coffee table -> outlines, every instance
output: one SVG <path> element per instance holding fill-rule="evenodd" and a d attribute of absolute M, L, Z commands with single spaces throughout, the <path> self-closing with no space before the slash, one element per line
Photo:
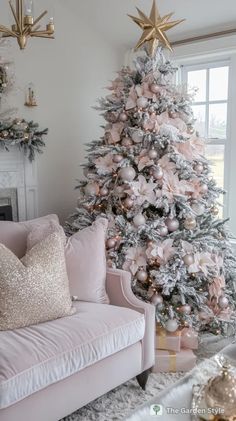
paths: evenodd
<path fill-rule="evenodd" d="M 125 421 L 154 421 L 155 418 L 158 421 L 192 421 L 192 416 L 190 412 L 192 396 L 192 386 L 198 384 L 203 384 L 211 377 L 219 372 L 219 367 L 216 358 L 214 357 L 203 361 L 184 377 L 179 381 L 145 404 L 137 411 L 133 412 Z M 222 350 L 218 355 L 222 355 L 230 359 L 236 366 L 236 344 L 233 343 Z"/>

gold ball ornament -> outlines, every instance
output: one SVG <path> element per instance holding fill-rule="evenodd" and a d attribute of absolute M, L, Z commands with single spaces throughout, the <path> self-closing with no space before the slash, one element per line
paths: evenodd
<path fill-rule="evenodd" d="M 8 137 L 8 131 L 5 130 L 1 132 L 1 137 L 6 138 Z"/>
<path fill-rule="evenodd" d="M 184 225 L 185 229 L 190 230 L 192 230 L 196 228 L 197 224 L 196 219 L 191 217 L 190 217 L 186 219 L 184 223 Z"/>
<path fill-rule="evenodd" d="M 114 248 L 116 244 L 116 240 L 115 238 L 111 238 L 107 240 L 106 245 L 108 249 Z"/>

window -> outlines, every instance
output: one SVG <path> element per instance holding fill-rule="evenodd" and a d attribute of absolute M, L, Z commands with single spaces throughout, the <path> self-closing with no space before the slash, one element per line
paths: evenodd
<path fill-rule="evenodd" d="M 223 62 L 211 63 L 195 65 L 182 66 L 182 75 L 183 83 L 187 83 L 190 91 L 197 88 L 193 104 L 193 110 L 196 121 L 195 126 L 200 135 L 207 139 L 206 156 L 211 162 L 213 175 L 219 187 L 226 188 L 225 165 L 225 161 L 227 146 L 229 139 L 227 139 L 228 133 L 228 96 L 229 74 L 229 61 Z M 221 198 L 222 204 L 225 198 Z M 223 208 L 220 215 L 223 216 Z"/>

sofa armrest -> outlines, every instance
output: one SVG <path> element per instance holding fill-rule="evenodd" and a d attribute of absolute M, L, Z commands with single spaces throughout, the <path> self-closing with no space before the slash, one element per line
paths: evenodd
<path fill-rule="evenodd" d="M 155 307 L 138 299 L 132 291 L 131 286 L 131 277 L 130 273 L 122 270 L 114 269 L 107 269 L 106 287 L 107 293 L 109 297 L 111 306 L 112 305 L 129 308 L 138 312 L 144 314 L 145 320 L 145 334 L 142 342 L 143 352 L 143 371 L 144 371 L 150 368 L 154 365 L 155 355 L 154 348 L 155 350 Z"/>

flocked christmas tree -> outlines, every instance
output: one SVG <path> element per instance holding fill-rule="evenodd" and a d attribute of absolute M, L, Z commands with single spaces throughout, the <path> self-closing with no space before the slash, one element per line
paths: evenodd
<path fill-rule="evenodd" d="M 133 290 L 139 298 L 153 303 L 156 307 L 156 318 L 168 331 L 175 331 L 180 326 L 188 326 L 217 333 L 227 333 L 234 331 L 235 289 L 235 259 L 231 249 L 225 222 L 218 219 L 218 198 L 223 192 L 217 186 L 211 174 L 210 164 L 204 156 L 204 141 L 195 130 L 191 102 L 192 98 L 185 87 L 176 87 L 173 79 L 177 69 L 165 58 L 160 42 L 171 49 L 165 31 L 181 21 L 170 22 L 170 14 L 161 19 L 154 2 L 150 17 L 145 16 L 139 9 L 139 18 L 131 17 L 144 30 L 138 48 L 148 41 L 149 49 L 145 49 L 135 61 L 135 71 L 124 67 L 112 83 L 110 95 L 100 101 L 99 107 L 106 121 L 102 138 L 88 144 L 88 161 L 84 166 L 84 173 L 87 180 L 79 183 L 80 195 L 76 212 L 66 224 L 67 233 L 71 234 L 89 225 L 99 216 L 105 216 L 109 221 L 107 244 L 108 265 L 115 268 L 122 268 L 131 272 Z"/>

